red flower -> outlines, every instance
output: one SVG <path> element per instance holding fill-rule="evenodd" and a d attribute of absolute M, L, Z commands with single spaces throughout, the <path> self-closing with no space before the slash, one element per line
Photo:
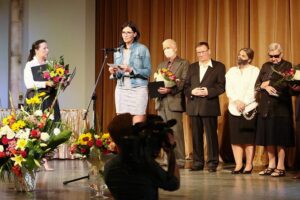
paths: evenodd
<path fill-rule="evenodd" d="M 94 146 L 93 145 L 93 140 L 89 140 L 91 141 L 88 141 L 87 145 L 90 147 Z"/>
<path fill-rule="evenodd" d="M 45 125 L 44 123 L 39 123 L 38 126 L 39 129 L 43 129 Z"/>
<path fill-rule="evenodd" d="M 96 142 L 96 146 L 101 147 L 103 144 L 101 140 L 99 139 L 97 139 Z"/>
<path fill-rule="evenodd" d="M 25 151 L 20 151 L 20 155 L 21 154 L 23 158 L 27 157 L 27 152 Z"/>
<path fill-rule="evenodd" d="M 61 78 L 59 77 L 54 77 L 53 79 L 54 83 L 59 83 Z"/>
<path fill-rule="evenodd" d="M 83 154 L 87 152 L 88 151 L 84 148 L 81 148 L 81 153 L 83 153 Z"/>
<path fill-rule="evenodd" d="M 0 158 L 5 158 L 6 156 L 5 152 L 0 152 Z"/>
<path fill-rule="evenodd" d="M 74 145 L 72 146 L 70 152 L 71 150 L 71 154 L 74 154 L 76 152 L 77 146 L 78 145 Z"/>
<path fill-rule="evenodd" d="M 9 141 L 6 136 L 3 136 L 2 139 L 2 143 L 3 145 L 7 145 Z"/>
<path fill-rule="evenodd" d="M 22 176 L 21 170 L 19 166 L 17 165 L 16 165 L 12 167 L 12 172 L 16 174 L 15 175 L 20 177 L 21 176 Z"/>
<path fill-rule="evenodd" d="M 33 129 L 31 132 L 31 136 L 34 138 L 39 138 L 40 136 L 40 132 L 37 130 Z"/>

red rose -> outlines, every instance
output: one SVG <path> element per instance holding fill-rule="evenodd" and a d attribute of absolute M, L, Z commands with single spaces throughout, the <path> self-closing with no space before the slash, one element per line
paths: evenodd
<path fill-rule="evenodd" d="M 89 140 L 91 141 L 88 141 L 87 145 L 90 147 L 94 146 L 93 145 L 93 140 Z"/>
<path fill-rule="evenodd" d="M 5 158 L 6 156 L 5 152 L 0 152 L 0 158 Z"/>
<path fill-rule="evenodd" d="M 84 148 L 81 148 L 81 153 L 83 153 L 83 154 L 87 152 L 88 151 Z"/>
<path fill-rule="evenodd" d="M 77 146 L 78 145 L 73 145 L 71 148 L 70 152 L 72 153 L 70 154 L 74 154 L 76 152 Z"/>
<path fill-rule="evenodd" d="M 22 176 L 21 170 L 19 166 L 17 165 L 16 165 L 12 167 L 12 172 L 15 173 L 16 176 Z"/>
<path fill-rule="evenodd" d="M 59 83 L 60 81 L 60 77 L 57 77 L 57 76 L 53 78 L 54 83 Z"/>
<path fill-rule="evenodd" d="M 20 153 L 24 159 L 27 155 L 27 152 L 25 151 L 20 151 Z"/>
<path fill-rule="evenodd" d="M 101 140 L 99 139 L 97 139 L 96 142 L 96 146 L 101 147 L 103 144 Z"/>
<path fill-rule="evenodd" d="M 40 134 L 41 133 L 37 130 L 33 129 L 31 132 L 31 136 L 34 138 L 39 138 Z"/>
<path fill-rule="evenodd" d="M 6 136 L 3 136 L 2 139 L 2 143 L 3 145 L 7 145 L 9 141 Z"/>

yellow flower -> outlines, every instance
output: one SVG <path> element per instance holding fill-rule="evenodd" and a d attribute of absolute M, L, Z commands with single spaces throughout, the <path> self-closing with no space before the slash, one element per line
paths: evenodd
<path fill-rule="evenodd" d="M 23 139 L 18 139 L 16 146 L 16 149 L 19 149 L 23 151 L 25 148 L 27 144 L 27 140 Z"/>
<path fill-rule="evenodd" d="M 26 98 L 26 102 L 28 105 L 33 104 L 41 104 L 41 101 L 38 95 L 33 96 L 35 97 L 29 98 L 31 99 Z"/>
<path fill-rule="evenodd" d="M 16 121 L 16 123 L 14 123 L 11 125 L 11 129 L 15 132 L 17 132 L 20 128 L 19 129 L 19 125 Z"/>
<path fill-rule="evenodd" d="M 57 68 L 56 71 L 56 72 L 61 78 L 64 74 L 64 69 L 60 67 L 61 68 Z"/>
<path fill-rule="evenodd" d="M 80 135 L 78 141 L 80 145 L 87 145 L 88 141 L 90 141 L 92 138 L 92 134 L 90 133 L 84 133 Z"/>
<path fill-rule="evenodd" d="M 53 71 L 50 72 L 50 77 L 52 77 L 52 78 L 56 76 L 56 73 Z"/>
<path fill-rule="evenodd" d="M 3 118 L 2 123 L 4 125 L 8 125 L 9 123 L 9 122 L 8 118 Z"/>
<path fill-rule="evenodd" d="M 46 95 L 46 93 L 44 92 L 42 92 L 38 94 L 38 97 L 42 97 Z"/>
<path fill-rule="evenodd" d="M 110 134 L 108 133 L 104 133 L 101 138 L 102 139 L 106 139 L 110 138 Z"/>
<path fill-rule="evenodd" d="M 11 160 L 15 161 L 14 165 L 20 165 L 18 166 L 22 167 L 22 162 L 26 161 L 26 159 L 25 159 L 20 155 L 17 156 L 13 157 L 12 156 Z"/>
<path fill-rule="evenodd" d="M 26 123 L 22 120 L 18 120 L 18 122 L 17 122 L 19 126 L 20 129 L 24 128 L 26 125 Z"/>

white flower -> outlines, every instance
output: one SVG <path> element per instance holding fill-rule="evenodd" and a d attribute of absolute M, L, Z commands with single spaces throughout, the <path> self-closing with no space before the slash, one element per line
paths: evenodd
<path fill-rule="evenodd" d="M 7 139 L 13 139 L 15 136 L 15 134 L 13 130 L 11 130 L 11 128 L 7 125 L 6 125 L 0 129 L 0 136 L 2 137 L 3 135 L 7 135 Z"/>
<path fill-rule="evenodd" d="M 4 149 L 3 145 L 0 145 L 0 152 L 3 152 L 4 150 Z"/>
<path fill-rule="evenodd" d="M 24 139 L 28 139 L 30 134 L 30 130 L 27 128 L 26 127 L 25 132 L 23 129 L 19 130 L 19 131 L 16 136 L 17 138 Z"/>
<path fill-rule="evenodd" d="M 41 135 L 41 140 L 44 141 L 48 141 L 50 137 L 48 133 L 46 132 L 42 132 Z"/>
<path fill-rule="evenodd" d="M 42 116 L 43 114 L 42 110 L 36 110 L 34 113 L 35 116 Z"/>
<path fill-rule="evenodd" d="M 49 117 L 50 120 L 54 120 L 54 115 L 52 113 Z"/>
<path fill-rule="evenodd" d="M 295 80 L 300 80 L 300 70 L 296 70 L 294 75 L 293 78 Z"/>
<path fill-rule="evenodd" d="M 55 128 L 53 132 L 54 132 L 55 135 L 61 134 L 59 133 L 61 132 L 59 128 Z"/>

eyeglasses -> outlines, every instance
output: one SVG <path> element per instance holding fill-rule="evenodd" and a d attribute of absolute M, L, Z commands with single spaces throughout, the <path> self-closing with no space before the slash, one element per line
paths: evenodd
<path fill-rule="evenodd" d="M 269 53 L 269 57 L 272 58 L 279 58 L 281 54 L 274 55 L 270 55 Z"/>
<path fill-rule="evenodd" d="M 127 32 L 123 31 L 122 34 L 124 35 L 128 35 L 134 33 L 132 32 Z"/>
<path fill-rule="evenodd" d="M 204 51 L 200 51 L 196 53 L 198 54 L 205 54 L 208 50 Z"/>

